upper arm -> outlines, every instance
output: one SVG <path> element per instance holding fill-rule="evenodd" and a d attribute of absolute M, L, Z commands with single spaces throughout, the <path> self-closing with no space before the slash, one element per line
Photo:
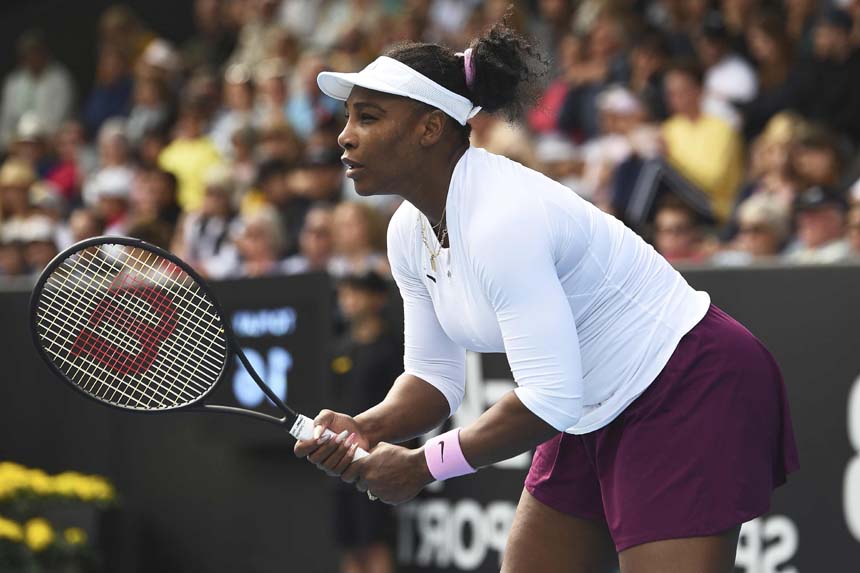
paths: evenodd
<path fill-rule="evenodd" d="M 396 282 L 403 301 L 404 319 L 404 371 L 429 383 L 442 393 L 448 402 L 451 413 L 455 412 L 462 401 L 465 391 L 465 349 L 455 343 L 447 336 L 438 320 L 431 298 L 424 284 L 412 269 L 407 252 L 411 244 L 401 238 L 396 219 L 403 213 L 394 215 L 388 234 L 388 251 L 392 274 Z"/>
<path fill-rule="evenodd" d="M 552 231 L 542 204 L 537 203 L 523 209 L 513 210 L 477 233 L 473 251 L 473 260 L 483 289 L 495 312 L 503 336 L 506 353 L 518 387 L 516 392 L 523 404 L 539 417 L 561 431 L 575 424 L 581 415 L 583 390 L 581 358 L 575 320 L 555 267 Z"/>

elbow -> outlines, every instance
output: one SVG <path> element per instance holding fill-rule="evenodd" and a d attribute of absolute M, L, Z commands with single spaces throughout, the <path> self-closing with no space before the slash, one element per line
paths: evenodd
<path fill-rule="evenodd" d="M 537 388 L 520 386 L 514 392 L 523 404 L 527 408 L 535 415 L 559 431 L 562 432 L 575 425 L 583 415 L 584 405 L 582 394 L 578 393 L 560 395 L 554 392 L 550 393 Z"/>

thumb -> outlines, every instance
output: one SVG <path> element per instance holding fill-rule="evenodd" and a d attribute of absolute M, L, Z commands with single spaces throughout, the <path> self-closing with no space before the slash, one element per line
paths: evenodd
<path fill-rule="evenodd" d="M 336 416 L 336 412 L 326 409 L 322 409 L 314 419 L 314 439 L 318 439 L 333 422 Z"/>

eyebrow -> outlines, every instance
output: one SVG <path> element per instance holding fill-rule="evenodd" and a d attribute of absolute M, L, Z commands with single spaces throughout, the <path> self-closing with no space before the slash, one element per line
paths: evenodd
<path fill-rule="evenodd" d="M 370 102 L 363 102 L 359 101 L 352 104 L 354 108 L 359 111 L 366 108 L 372 108 L 384 114 L 387 113 L 385 109 L 377 104 Z M 344 106 L 345 110 L 349 111 L 349 108 L 346 102 L 344 102 Z"/>

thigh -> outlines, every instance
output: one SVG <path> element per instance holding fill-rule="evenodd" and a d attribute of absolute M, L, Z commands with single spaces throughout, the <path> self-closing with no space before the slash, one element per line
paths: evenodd
<path fill-rule="evenodd" d="M 703 573 L 732 573 L 734 569 L 735 557 L 740 527 L 736 527 L 719 535 L 664 540 L 642 544 L 622 551 L 619 555 L 621 573 L 686 573 L 690 572 Z"/>
<path fill-rule="evenodd" d="M 509 536 L 502 564 L 502 573 L 518 573 L 532 571 L 544 573 L 603 573 L 614 570 L 615 556 L 614 547 L 605 523 L 574 517 L 558 511 L 539 502 L 524 488 Z"/>

